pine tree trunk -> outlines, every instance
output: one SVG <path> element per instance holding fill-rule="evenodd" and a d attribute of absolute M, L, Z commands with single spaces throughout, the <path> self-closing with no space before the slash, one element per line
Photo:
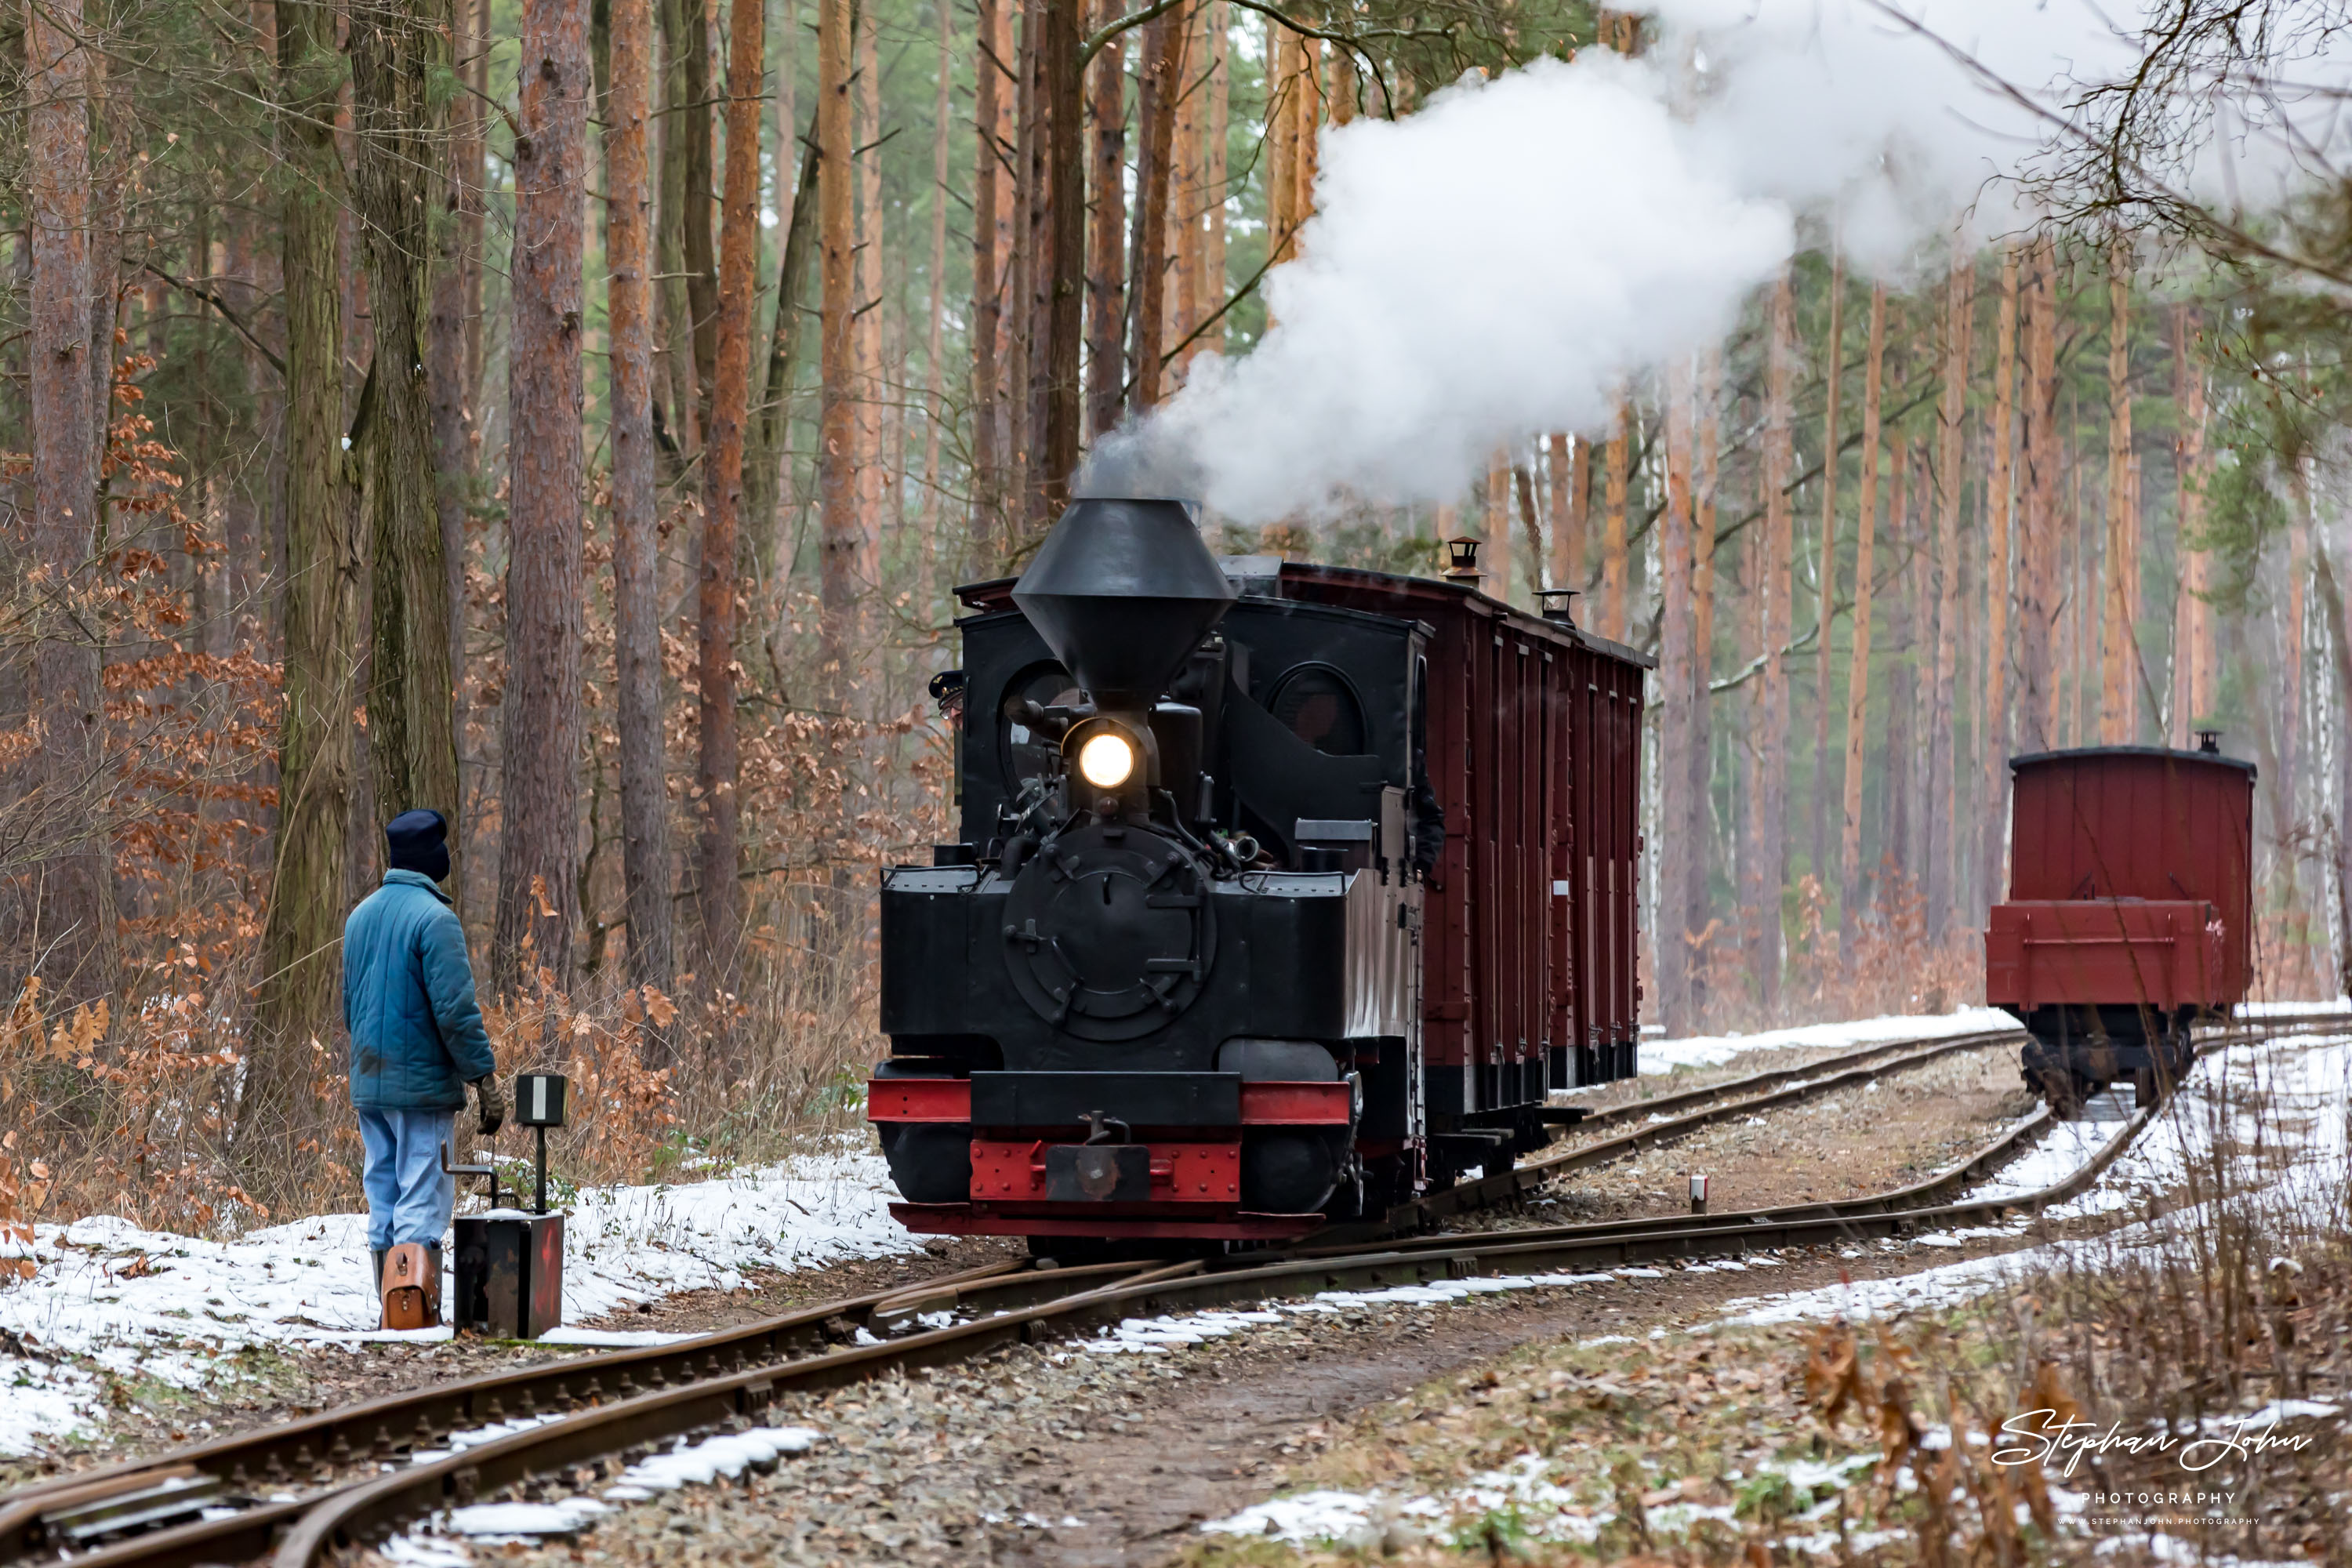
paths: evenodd
<path fill-rule="evenodd" d="M 684 205 L 680 230 L 696 394 L 697 427 L 708 443 L 707 424 L 715 366 L 718 301 L 717 258 L 711 225 L 714 202 L 715 156 L 712 119 L 717 92 L 712 78 L 711 0 L 683 0 L 682 22 L 683 107 L 675 111 L 683 142 Z"/>
<path fill-rule="evenodd" d="M 446 184 L 428 326 L 428 371 L 436 464 L 438 515 L 448 587 L 451 668 L 460 673 L 466 668 L 464 569 L 467 517 L 473 491 L 472 384 L 467 378 L 467 313 L 478 256 L 467 247 L 480 233 L 483 111 L 479 100 L 459 93 L 452 98 Z M 468 30 L 461 30 L 455 46 L 460 63 L 467 65 L 485 44 Z M 461 29 L 470 29 L 474 8 L 465 0 L 457 0 L 457 19 Z M 453 723 L 462 743 L 465 728 L 462 690 L 452 694 L 459 708 Z"/>
<path fill-rule="evenodd" d="M 1719 350 L 1711 346 L 1700 353 L 1696 407 L 1692 551 L 1692 711 L 1688 757 L 1691 769 L 1685 895 L 1685 925 L 1696 940 L 1710 928 L 1712 911 L 1711 879 L 1715 839 L 1711 805 L 1713 759 L 1711 674 L 1714 642 L 1716 497 L 1718 478 L 1721 369 Z M 1692 1004 L 1694 1020 L 1705 1019 L 1708 998 L 1704 944 L 1693 950 Z"/>
<path fill-rule="evenodd" d="M 2138 526 L 2131 486 L 2132 430 L 2129 317 L 2132 253 L 2128 241 L 2117 240 L 2109 251 L 2110 320 L 2108 369 L 2110 405 L 2109 421 L 2105 618 L 2102 668 L 2102 741 L 2108 745 L 2130 744 L 2138 738 L 2140 670 L 2136 629 L 2139 607 Z"/>
<path fill-rule="evenodd" d="M 1841 849 L 1841 957 L 1850 966 L 1859 929 L 1864 886 L 1861 830 L 1868 697 L 1874 537 L 1880 452 L 1880 424 L 1886 291 L 1883 284 L 1874 287 L 1868 331 L 1854 574 L 1854 595 L 1847 697 Z"/>
<path fill-rule="evenodd" d="M 306 414 L 285 424 L 286 568 L 281 615 L 285 641 L 278 756 L 279 810 L 246 1099 L 267 1117 L 299 1103 L 310 1083 L 307 1039 L 331 1040 L 340 1014 L 339 952 L 352 801 L 360 561 L 348 509 L 336 223 L 343 196 L 343 166 L 333 139 L 332 116 L 340 70 L 333 11 L 314 0 L 277 0 L 274 9 L 283 128 L 277 150 L 285 166 L 278 214 L 285 318 L 285 405 Z"/>
<path fill-rule="evenodd" d="M 2052 644 L 2058 576 L 2057 498 L 2063 440 L 2057 426 L 2055 248 L 2046 237 L 2032 241 L 2024 257 L 2021 282 L 2025 336 L 2019 462 L 2023 469 L 2017 481 L 2024 503 L 2016 596 L 2019 686 L 2015 718 L 2018 752 L 2031 753 L 2058 746 L 2058 689 Z"/>
<path fill-rule="evenodd" d="M 27 162 L 26 214 L 31 256 L 29 395 L 33 455 L 32 553 L 69 593 L 86 581 L 98 538 L 98 458 L 105 410 L 93 393 L 93 362 L 107 357 L 92 342 L 90 88 L 81 0 L 44 0 L 25 9 Z M 36 646 L 29 710 L 42 726 L 39 804 L 29 841 L 49 850 L 40 863 L 30 938 L 53 999 L 74 1000 L 103 994 L 110 985 L 100 770 L 103 751 L 100 654 L 70 616 L 59 616 Z"/>
<path fill-rule="evenodd" d="M 1554 432 L 1546 441 L 1549 535 L 1549 586 L 1582 591 L 1584 503 L 1583 483 L 1587 477 L 1589 443 L 1570 432 Z"/>
<path fill-rule="evenodd" d="M 1169 313 L 1170 327 L 1165 340 L 1175 357 L 1165 378 L 1171 385 L 1181 385 L 1194 349 L 1191 337 L 1209 308 L 1202 273 L 1202 180 L 1203 96 L 1197 80 L 1206 54 L 1204 33 L 1206 7 L 1190 4 L 1184 7 L 1177 78 L 1180 87 L 1171 156 L 1171 251 L 1173 279 Z"/>
<path fill-rule="evenodd" d="M 1693 531 L 1691 482 L 1690 372 L 1685 359 L 1678 354 L 1667 367 L 1665 400 L 1665 503 L 1660 521 L 1659 743 L 1660 798 L 1659 889 L 1655 939 L 1662 1021 L 1669 1038 L 1694 1034 L 1691 933 L 1687 924 L 1689 859 L 1701 852 L 1689 835 L 1694 819 L 1692 742 L 1696 657 L 1692 601 Z"/>
<path fill-rule="evenodd" d="M 738 743 L 734 668 L 738 608 L 737 564 L 750 384 L 750 348 L 761 240 L 759 189 L 765 17 L 761 0 L 732 0 L 730 13 L 726 147 L 715 369 L 705 467 L 704 524 L 698 589 L 698 902 L 712 978 L 732 973 L 740 957 L 741 898 L 738 879 Z"/>
<path fill-rule="evenodd" d="M 1126 369 L 1121 348 L 1127 312 L 1122 246 L 1126 232 L 1125 165 L 1126 112 L 1124 92 L 1125 49 L 1123 34 L 1104 47 L 1092 64 L 1088 110 L 1093 195 L 1087 285 L 1088 423 L 1092 437 L 1097 441 L 1118 426 L 1123 415 Z M 1124 13 L 1119 0 L 1098 0 L 1097 26 Z"/>
<path fill-rule="evenodd" d="M 1911 449 L 1906 434 L 1897 429 L 1889 439 L 1889 501 L 1883 534 L 1892 563 L 1884 639 L 1886 686 L 1881 768 L 1879 860 L 1907 875 L 1916 872 L 1917 862 L 1912 844 L 1915 784 L 1913 763 L 1916 689 L 1914 640 L 1914 612 L 1916 551 L 1908 509 Z M 1895 380 L 1902 384 L 1908 368 L 1897 355 Z"/>
<path fill-rule="evenodd" d="M 862 595 L 877 595 L 882 582 L 883 511 L 886 479 L 883 425 L 887 391 L 883 384 L 884 268 L 885 235 L 881 192 L 881 81 L 874 7 L 861 3 L 853 19 L 855 91 L 853 131 L 857 194 L 855 224 L 856 313 L 852 340 L 856 404 L 855 489 L 861 542 L 857 588 Z"/>
<path fill-rule="evenodd" d="M 543 968 L 559 987 L 570 984 L 578 908 L 583 608 L 583 239 L 590 68 L 583 8 L 561 0 L 526 0 L 520 24 L 520 89 L 511 279 L 506 709 L 501 760 L 502 836 L 494 972 L 501 989 L 518 985 Z"/>
<path fill-rule="evenodd" d="M 687 458 L 700 447 L 701 414 L 693 365 L 693 312 L 687 289 L 685 247 L 688 152 L 695 100 L 688 89 L 688 59 L 691 46 L 686 17 L 687 0 L 655 0 L 662 43 L 661 110 L 656 127 L 659 136 L 659 187 L 655 232 L 659 358 L 656 368 L 656 429 L 668 435 L 672 473 L 683 470 Z"/>
<path fill-rule="evenodd" d="M 997 265 L 1005 195 L 1004 165 L 1013 153 L 998 133 L 1007 63 L 999 42 L 999 11 L 1013 0 L 975 0 L 974 119 L 975 130 L 971 327 L 972 415 L 970 536 L 972 557 L 965 568 L 976 574 L 993 554 L 982 542 L 1003 537 L 1003 485 L 1006 457 L 1000 345 L 1004 319 L 1003 277 Z"/>
<path fill-rule="evenodd" d="M 825 705 L 837 711 L 848 694 L 850 649 L 857 637 L 856 563 L 862 540 L 856 496 L 856 392 L 854 376 L 855 217 L 851 87 L 852 0 L 819 0 L 818 141 L 821 268 L 821 395 L 818 461 L 821 553 L 820 668 Z"/>
<path fill-rule="evenodd" d="M 1756 755 L 1750 855 L 1745 880 L 1746 900 L 1753 913 L 1749 965 L 1756 981 L 1762 1022 L 1769 1026 L 1778 1018 L 1782 941 L 1781 901 L 1786 875 L 1789 686 L 1785 650 L 1790 638 L 1793 529 L 1789 486 L 1793 467 L 1791 414 L 1794 344 L 1794 295 L 1790 276 L 1784 269 L 1774 287 L 1769 313 L 1762 465 L 1765 514 L 1754 593 L 1759 606 L 1758 637 L 1762 660 L 1756 694 L 1754 742 Z"/>
<path fill-rule="evenodd" d="M 927 620 L 933 614 L 932 602 L 941 585 L 938 580 L 938 552 L 943 476 L 941 466 L 942 430 L 950 414 L 945 403 L 944 349 L 948 226 L 954 69 L 954 7 L 943 3 L 936 9 L 940 37 L 934 114 L 933 184 L 929 200 L 932 222 L 929 262 L 929 289 L 926 316 L 924 489 L 920 518 L 924 570 L 920 612 Z"/>
<path fill-rule="evenodd" d="M 1048 85 L 1051 156 L 1048 173 L 1050 216 L 1050 291 L 1045 311 L 1048 339 L 1044 359 L 1042 470 L 1037 486 L 1040 522 L 1050 522 L 1066 505 L 1069 483 L 1079 460 L 1084 405 L 1081 357 L 1086 278 L 1086 150 L 1083 112 L 1084 82 L 1079 62 L 1085 0 L 1043 0 L 1045 27 L 1040 63 Z M 1173 12 L 1150 26 L 1175 28 L 1178 15 Z M 1160 214 L 1165 216 L 1165 171 L 1160 177 Z M 1161 138 L 1163 165 L 1168 137 Z"/>
<path fill-rule="evenodd" d="M 669 989 L 676 971 L 662 677 L 656 470 L 652 417 L 653 340 L 648 142 L 654 26 L 649 0 L 614 0 L 611 17 L 610 89 L 605 132 L 608 305 L 612 346 L 610 379 L 614 597 L 620 810 L 630 973 L 635 983 Z"/>
<path fill-rule="evenodd" d="M 2007 678 L 2013 656 L 2009 614 L 2012 590 L 2011 559 L 2015 500 L 2012 488 L 2013 405 L 2020 289 L 2019 253 L 2013 246 L 2003 249 L 2001 290 L 1996 328 L 1995 376 L 1988 466 L 1989 522 L 1985 573 L 1985 637 L 1984 704 L 1979 748 L 1983 760 L 1982 782 L 1976 814 L 1981 834 L 1979 848 L 1979 905 L 2001 901 L 2008 824 L 2010 725 Z"/>
<path fill-rule="evenodd" d="M 780 524 L 785 447 L 799 361 L 800 331 L 811 256 L 816 247 L 818 155 L 813 126 L 803 145 L 797 182 L 793 189 L 784 242 L 779 258 L 776 293 L 779 305 L 773 314 L 761 389 L 754 414 L 747 425 L 743 525 L 766 539 L 779 589 L 791 574 L 792 542 Z"/>
<path fill-rule="evenodd" d="M 1511 577 L 1511 529 L 1512 523 L 1511 468 L 1508 449 L 1497 447 L 1489 456 L 1481 526 L 1482 546 L 1481 560 L 1485 592 L 1508 604 L 1513 598 Z"/>
<path fill-rule="evenodd" d="M 1606 446 L 1602 556 L 1601 636 L 1622 643 L 1627 634 L 1627 562 L 1628 542 L 1627 510 L 1630 453 L 1634 415 L 1631 398 L 1622 398 Z"/>
<path fill-rule="evenodd" d="M 1937 462 L 1936 552 L 1932 579 L 1935 627 L 1932 692 L 1927 713 L 1929 729 L 1927 809 L 1924 812 L 1927 912 L 1929 937 L 1940 942 L 1957 913 L 1955 829 L 1958 821 L 1955 780 L 1960 543 L 1959 520 L 1974 299 L 1974 265 L 1964 257 L 1956 266 L 1949 281 L 1944 346 L 1945 361 Z"/>
<path fill-rule="evenodd" d="M 2179 427 L 2176 442 L 2176 468 L 2179 479 L 2178 523 L 2180 586 L 2175 632 L 2175 692 L 2170 744 L 2184 749 L 2193 742 L 2195 731 L 2207 720 L 2213 705 L 2211 608 L 2203 596 L 2209 592 L 2210 554 L 2203 547 L 2206 400 L 2203 370 L 2194 355 L 2195 332 L 2190 307 L 2185 302 L 2176 305 L 2174 313 L 2175 401 Z"/>
<path fill-rule="evenodd" d="M 386 816 L 427 806 L 455 817 L 460 803 L 454 737 L 446 579 L 437 508 L 430 403 L 425 374 L 425 299 L 441 125 L 435 104 L 447 70 L 447 16 L 439 0 L 408 0 L 408 4 L 353 11 L 350 31 L 358 216 L 373 346 L 372 368 L 355 422 L 365 458 L 365 500 L 372 597 L 368 745 L 377 811 Z M 455 831 L 449 893 L 457 899 L 464 881 Z M 569 879 L 550 899 L 569 900 Z M 506 831 L 511 837 L 514 802 L 509 801 Z"/>
<path fill-rule="evenodd" d="M 1842 466 L 1841 396 L 1843 382 L 1843 279 L 1842 253 L 1832 247 L 1829 290 L 1829 320 L 1824 357 L 1826 387 L 1823 426 L 1822 502 L 1817 565 L 1815 731 L 1813 754 L 1814 786 L 1811 792 L 1811 867 L 1826 892 L 1829 884 L 1827 825 L 1832 670 L 1832 637 L 1837 574 L 1837 495 Z"/>
<path fill-rule="evenodd" d="M 1133 303 L 1129 357 L 1133 366 L 1135 407 L 1144 410 L 1154 406 L 1161 400 L 1170 168 L 1176 99 L 1179 91 L 1177 47 L 1181 26 L 1181 10 L 1169 12 L 1145 25 L 1138 93 L 1139 142 L 1136 179 L 1138 202 L 1129 268 Z"/>
<path fill-rule="evenodd" d="M 1202 311 L 1221 312 L 1227 289 L 1225 205 L 1228 194 L 1227 140 L 1229 134 L 1230 76 L 1229 0 L 1213 0 L 1206 5 L 1208 48 L 1202 172 L 1202 202 L 1205 209 L 1202 237 Z M 1190 353 L 1223 353 L 1226 340 L 1225 319 L 1223 314 L 1195 340 Z"/>

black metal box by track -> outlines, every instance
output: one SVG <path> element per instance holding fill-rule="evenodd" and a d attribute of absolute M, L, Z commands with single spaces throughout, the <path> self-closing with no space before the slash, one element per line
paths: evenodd
<path fill-rule="evenodd" d="M 562 1300 L 563 1215 L 530 1215 L 509 1210 L 455 1219 L 455 1327 L 499 1339 L 534 1340 L 561 1322 Z"/>

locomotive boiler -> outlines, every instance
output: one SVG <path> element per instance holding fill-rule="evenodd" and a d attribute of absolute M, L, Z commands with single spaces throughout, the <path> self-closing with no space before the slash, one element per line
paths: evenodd
<path fill-rule="evenodd" d="M 2031 1036 L 2021 1053 L 2021 1076 L 2056 1109 L 2067 1111 L 2110 1081 L 2131 1081 L 2139 1104 L 2150 1104 L 2186 1072 L 2193 1058 L 2189 1031 L 2196 1023 L 2223 1016 L 2246 995 L 2252 973 L 2251 890 L 2253 764 L 2220 754 L 2218 735 L 2206 731 L 2197 751 L 2116 745 L 2013 757 L 2010 900 L 1991 907 L 1986 938 L 1987 1002 L 2016 1013 Z"/>
<path fill-rule="evenodd" d="M 1546 1091 L 1633 1071 L 1633 807 L 1642 660 L 1557 618 L 1521 615 L 1471 585 L 1212 554 L 1181 501 L 1087 499 L 1066 511 L 1019 580 L 962 589 L 964 668 L 934 683 L 955 722 L 961 838 L 885 876 L 881 898 L 881 1026 L 892 1047 L 868 1085 L 868 1110 L 903 1200 L 892 1212 L 917 1232 L 1248 1241 L 1299 1236 L 1336 1216 L 1365 1215 L 1546 1140 Z"/>

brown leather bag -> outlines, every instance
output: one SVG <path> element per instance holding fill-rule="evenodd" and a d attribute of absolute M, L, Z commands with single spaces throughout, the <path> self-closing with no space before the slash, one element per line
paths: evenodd
<path fill-rule="evenodd" d="M 383 1328 L 399 1331 L 439 1327 L 441 1289 L 434 1258 L 424 1243 L 409 1243 L 395 1246 L 386 1253 L 381 1280 Z"/>

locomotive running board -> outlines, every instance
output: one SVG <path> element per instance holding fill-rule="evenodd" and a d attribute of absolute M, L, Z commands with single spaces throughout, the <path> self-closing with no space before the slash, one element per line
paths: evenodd
<path fill-rule="evenodd" d="M 1036 1235 L 1082 1237 L 1137 1237 L 1273 1240 L 1297 1238 L 1328 1225 L 1328 1216 L 1319 1213 L 1290 1215 L 1245 1213 L 1186 1219 L 1167 1219 L 1139 1215 L 1007 1214 L 979 1209 L 971 1204 L 921 1205 L 902 1202 L 888 1205 L 892 1217 L 911 1233 L 932 1235 L 993 1236 Z"/>

